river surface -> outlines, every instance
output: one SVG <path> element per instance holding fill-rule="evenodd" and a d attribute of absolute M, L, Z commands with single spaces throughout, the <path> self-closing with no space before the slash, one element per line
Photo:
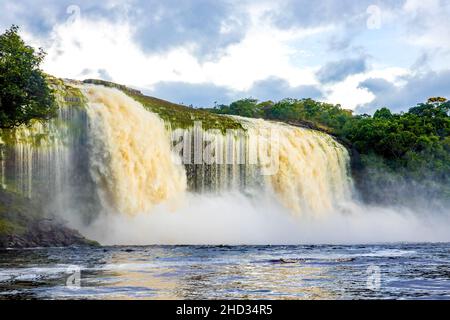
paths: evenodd
<path fill-rule="evenodd" d="M 0 251 L 0 299 L 246 299 L 450 299 L 450 244 L 393 244 L 389 245 L 362 245 L 340 246 L 333 245 L 307 246 L 166 246 L 79 248 L 54 248 Z"/>

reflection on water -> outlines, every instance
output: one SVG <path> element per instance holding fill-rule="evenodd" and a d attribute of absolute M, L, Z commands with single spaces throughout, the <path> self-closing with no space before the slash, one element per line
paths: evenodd
<path fill-rule="evenodd" d="M 431 298 L 450 299 L 450 244 L 400 244 L 396 245 L 351 246 L 244 246 L 230 247 L 186 246 L 116 247 L 88 249 L 82 248 L 64 248 L 0 251 L 0 299 L 27 299 L 31 298 L 52 299 L 212 299 L 219 298 L 234 299 L 325 299 L 392 298 L 407 298 L 416 299 Z M 66 285 L 71 265 L 80 267 L 80 287 L 70 287 Z M 379 279 L 378 287 L 368 286 L 370 279 Z M 375 266 L 380 274 L 371 275 L 367 268 Z"/>

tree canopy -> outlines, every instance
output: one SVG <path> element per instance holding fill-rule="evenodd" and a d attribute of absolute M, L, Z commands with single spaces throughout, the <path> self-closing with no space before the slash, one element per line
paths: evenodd
<path fill-rule="evenodd" d="M 48 119 L 55 116 L 57 108 L 53 94 L 46 82 L 44 73 L 39 68 L 45 56 L 44 50 L 40 49 L 36 51 L 33 47 L 26 45 L 18 33 L 19 28 L 14 25 L 4 33 L 0 35 L 0 128 L 13 128 L 23 124 L 27 124 L 33 119 Z"/>

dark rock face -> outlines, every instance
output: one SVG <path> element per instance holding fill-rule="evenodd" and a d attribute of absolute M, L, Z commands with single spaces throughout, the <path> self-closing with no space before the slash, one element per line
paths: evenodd
<path fill-rule="evenodd" d="M 48 219 L 41 220 L 36 220 L 29 224 L 28 228 L 24 233 L 14 234 L 0 235 L 0 247 L 7 248 L 20 248 L 43 247 L 52 247 L 75 246 L 73 245 L 82 246 L 95 246 L 100 245 L 94 241 L 89 240 L 85 238 L 77 231 L 69 228 L 58 222 Z"/>
<path fill-rule="evenodd" d="M 100 244 L 85 238 L 77 231 L 67 227 L 66 222 L 46 211 L 42 209 L 45 206 L 37 200 L 30 199 L 16 193 L 5 190 L 0 188 L 0 248 L 22 248 L 45 247 L 82 246 L 97 246 Z"/>

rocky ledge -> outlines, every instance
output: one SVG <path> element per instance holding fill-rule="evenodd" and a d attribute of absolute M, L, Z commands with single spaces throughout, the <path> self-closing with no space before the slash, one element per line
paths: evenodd
<path fill-rule="evenodd" d="M 51 219 L 42 219 L 30 223 L 24 232 L 16 233 L 12 233 L 0 235 L 0 248 L 22 248 L 45 247 L 83 246 L 97 246 L 99 245 L 96 241 L 89 240 L 84 237 L 77 231 L 69 228 L 60 222 L 55 221 Z"/>

